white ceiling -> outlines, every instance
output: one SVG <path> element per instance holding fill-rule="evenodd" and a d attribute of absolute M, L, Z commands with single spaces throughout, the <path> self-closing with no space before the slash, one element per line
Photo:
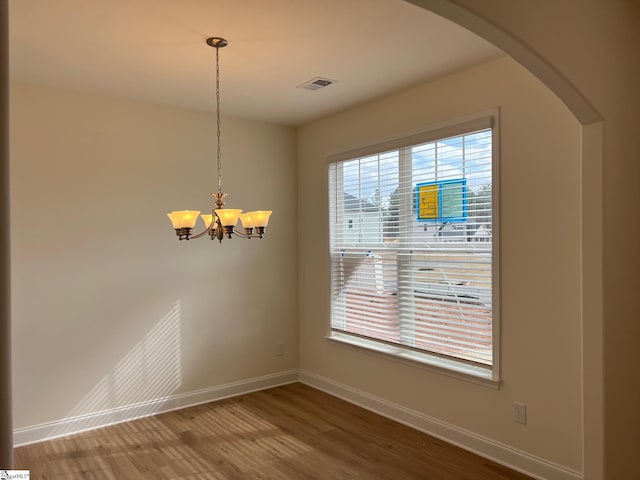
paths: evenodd
<path fill-rule="evenodd" d="M 96 92 L 168 105 L 210 110 L 215 109 L 215 50 L 205 44 L 208 36 L 225 36 L 230 45 L 220 51 L 223 114 L 274 122 L 286 125 L 299 125 L 386 94 L 500 56 L 501 52 L 475 35 L 425 10 L 400 0 L 10 0 L 10 76 L 17 80 Z M 336 84 L 315 92 L 295 87 L 317 76 L 338 80 Z"/>

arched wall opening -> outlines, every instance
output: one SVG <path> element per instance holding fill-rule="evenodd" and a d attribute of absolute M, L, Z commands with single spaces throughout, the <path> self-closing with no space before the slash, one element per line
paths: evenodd
<path fill-rule="evenodd" d="M 495 45 L 528 70 L 552 91 L 569 109 L 581 125 L 581 235 L 582 343 L 583 450 L 583 474 L 586 479 L 604 478 L 604 403 L 603 348 L 602 343 L 603 321 L 602 251 L 603 247 L 602 230 L 603 201 L 602 180 L 603 152 L 603 120 L 588 100 L 553 67 L 526 45 L 490 21 L 449 0 L 407 0 L 415 5 L 439 15 L 467 29 Z"/>

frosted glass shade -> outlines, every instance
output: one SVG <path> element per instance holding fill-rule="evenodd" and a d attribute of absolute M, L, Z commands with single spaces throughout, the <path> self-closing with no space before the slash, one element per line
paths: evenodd
<path fill-rule="evenodd" d="M 222 226 L 235 226 L 241 213 L 242 213 L 242 209 L 216 209 L 215 211 L 219 219 Z"/>
<path fill-rule="evenodd" d="M 203 214 L 201 215 L 200 215 L 204 222 L 207 229 L 209 229 L 213 220 L 213 214 Z"/>
<path fill-rule="evenodd" d="M 185 210 L 183 211 L 174 211 L 167 214 L 172 223 L 174 229 L 185 228 L 193 228 L 201 211 L 193 211 Z"/>
<path fill-rule="evenodd" d="M 272 211 L 253 211 L 248 213 L 253 221 L 253 227 L 266 227 L 268 223 L 270 215 L 271 215 Z"/>
<path fill-rule="evenodd" d="M 245 213 L 240 215 L 240 219 L 244 228 L 246 229 L 248 228 L 252 228 L 256 225 L 254 225 L 254 221 L 250 213 Z"/>

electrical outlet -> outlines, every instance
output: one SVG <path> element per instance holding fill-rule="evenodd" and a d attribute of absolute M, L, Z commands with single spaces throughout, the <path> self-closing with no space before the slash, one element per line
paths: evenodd
<path fill-rule="evenodd" d="M 514 421 L 517 423 L 521 424 L 525 424 L 527 423 L 526 414 L 526 404 L 515 402 L 514 403 Z"/>
<path fill-rule="evenodd" d="M 278 342 L 276 345 L 276 355 L 279 356 L 283 356 L 284 354 L 284 343 L 282 342 Z"/>

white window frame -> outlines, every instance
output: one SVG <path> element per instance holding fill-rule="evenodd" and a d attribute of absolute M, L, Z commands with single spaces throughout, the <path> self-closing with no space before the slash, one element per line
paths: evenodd
<path fill-rule="evenodd" d="M 459 118 L 375 142 L 329 153 L 326 157 L 327 169 L 331 164 L 396 150 L 400 151 L 408 146 L 431 142 L 490 128 L 492 133 L 492 322 L 492 365 L 484 366 L 425 352 L 386 343 L 372 339 L 364 338 L 332 330 L 330 318 L 327 338 L 340 344 L 380 355 L 413 365 L 417 365 L 439 373 L 493 388 L 499 388 L 500 381 L 500 227 L 499 196 L 500 192 L 499 165 L 499 109 L 495 109 Z"/>

